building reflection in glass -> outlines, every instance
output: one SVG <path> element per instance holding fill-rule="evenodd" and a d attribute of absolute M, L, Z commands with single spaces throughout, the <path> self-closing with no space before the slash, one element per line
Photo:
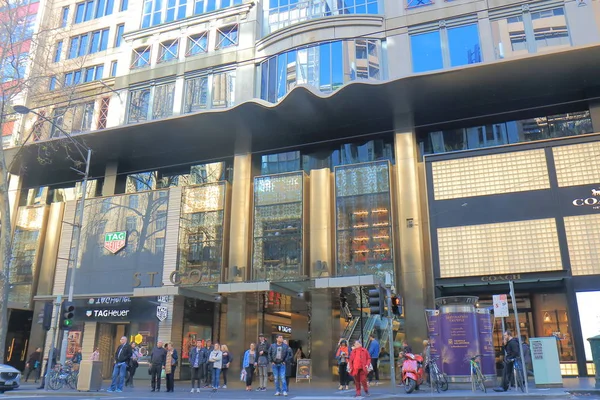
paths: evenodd
<path fill-rule="evenodd" d="M 335 171 L 336 201 L 337 276 L 341 276 L 375 274 L 383 276 L 385 272 L 394 273 L 391 205 L 390 194 L 390 164 L 386 161 L 337 167 Z"/>
<path fill-rule="evenodd" d="M 180 220 L 178 270 L 183 273 L 195 270 L 200 272 L 195 272 L 199 278 L 199 284 L 220 282 L 224 256 L 223 254 L 224 218 L 226 202 L 227 182 L 219 182 L 183 188 L 182 211 Z"/>
<path fill-rule="evenodd" d="M 271 280 L 280 281 L 297 278 L 305 275 L 303 252 L 304 241 L 303 236 L 304 230 L 303 193 L 305 176 L 303 172 L 295 172 L 278 175 L 256 177 L 254 184 L 255 189 L 254 197 L 253 270 L 253 276 L 255 280 Z"/>
<path fill-rule="evenodd" d="M 12 255 L 10 262 L 9 279 L 9 302 L 18 304 L 24 308 L 31 308 L 32 291 L 36 273 L 37 265 L 37 252 L 39 248 L 41 236 L 40 233 L 44 220 L 45 206 L 19 207 L 13 240 Z"/>

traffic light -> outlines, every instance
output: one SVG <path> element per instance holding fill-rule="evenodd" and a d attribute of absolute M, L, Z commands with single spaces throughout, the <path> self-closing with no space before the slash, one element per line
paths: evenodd
<path fill-rule="evenodd" d="M 51 329 L 52 317 L 53 307 L 53 303 L 52 301 L 49 301 L 45 302 L 44 307 L 42 313 L 42 321 L 41 323 L 44 330 L 48 331 Z"/>
<path fill-rule="evenodd" d="M 370 315 L 384 315 L 384 303 L 385 295 L 381 287 L 377 287 L 373 289 L 370 289 L 368 293 L 368 298 L 370 310 Z"/>
<path fill-rule="evenodd" d="M 391 299 L 392 309 L 392 314 L 400 316 L 402 313 L 401 301 L 399 297 L 395 296 L 394 295 Z"/>
<path fill-rule="evenodd" d="M 67 330 L 74 324 L 72 320 L 74 316 L 75 308 L 74 303 L 66 301 L 62 303 L 59 327 L 62 329 Z"/>

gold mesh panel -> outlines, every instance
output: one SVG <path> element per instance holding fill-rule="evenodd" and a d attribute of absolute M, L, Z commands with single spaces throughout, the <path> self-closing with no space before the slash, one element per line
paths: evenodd
<path fill-rule="evenodd" d="M 564 218 L 571 265 L 573 275 L 585 275 L 600 274 L 600 231 L 598 227 L 600 223 L 600 214 L 568 217 Z"/>
<path fill-rule="evenodd" d="M 593 184 L 600 182 L 600 170 L 597 165 L 600 160 L 600 142 L 595 142 L 572 145 L 554 147 L 553 152 L 555 163 L 558 182 L 559 187 Z"/>
<path fill-rule="evenodd" d="M 440 274 L 442 278 L 547 271 L 562 270 L 562 265 L 555 220 L 551 219 L 534 220 L 445 228 L 441 228 L 437 230 L 440 262 Z"/>
<path fill-rule="evenodd" d="M 546 189 L 550 188 L 548 173 L 544 149 L 465 158 L 454 160 L 441 161 L 432 163 L 432 170 L 435 200 L 441 200 L 535 190 Z"/>

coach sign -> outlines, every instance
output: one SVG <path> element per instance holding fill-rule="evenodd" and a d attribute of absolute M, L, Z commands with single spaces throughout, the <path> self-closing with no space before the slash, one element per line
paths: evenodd
<path fill-rule="evenodd" d="M 123 231 L 119 232 L 114 232 L 106 233 L 105 235 L 104 248 L 111 252 L 113 254 L 115 254 L 125 247 L 126 243 L 127 235 L 127 231 Z"/>

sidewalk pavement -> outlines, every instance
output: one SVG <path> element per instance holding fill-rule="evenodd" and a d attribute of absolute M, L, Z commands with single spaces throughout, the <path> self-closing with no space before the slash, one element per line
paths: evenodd
<path fill-rule="evenodd" d="M 107 393 L 110 382 L 105 381 L 101 391 L 88 393 L 65 389 L 57 391 L 47 390 L 36 390 L 37 385 L 29 384 L 23 384 L 19 389 L 5 393 L 2 397 L 27 396 L 33 396 L 43 398 L 86 398 L 99 397 L 104 398 L 111 397 L 121 399 L 183 399 L 205 397 L 225 399 L 250 399 L 255 400 L 272 399 L 274 395 L 274 389 L 271 383 L 267 392 L 245 392 L 243 382 L 231 382 L 227 389 L 222 389 L 215 393 L 208 389 L 202 389 L 201 393 L 190 393 L 191 386 L 189 381 L 176 381 L 175 386 L 175 393 L 166 393 L 163 384 L 161 392 L 155 393 L 150 392 L 150 383 L 142 380 L 137 380 L 134 388 L 126 388 L 123 393 Z M 449 391 L 440 393 L 432 392 L 426 385 L 420 390 L 412 394 L 406 394 L 402 387 L 392 388 L 389 382 L 383 382 L 379 385 L 371 387 L 370 393 L 373 400 L 381 400 L 407 398 L 416 398 L 427 399 L 434 398 L 455 399 L 510 398 L 514 399 L 527 398 L 554 399 L 567 399 L 574 398 L 571 394 L 590 396 L 600 399 L 600 390 L 594 389 L 594 378 L 568 378 L 564 380 L 564 388 L 546 389 L 536 388 L 531 381 L 529 395 L 513 390 L 503 393 L 496 393 L 490 388 L 486 394 L 464 389 L 453 389 L 451 383 Z M 350 398 L 354 396 L 354 389 L 338 391 L 336 382 L 314 381 L 310 382 L 306 381 L 296 382 L 292 379 L 288 398 L 296 400 L 317 400 Z"/>

